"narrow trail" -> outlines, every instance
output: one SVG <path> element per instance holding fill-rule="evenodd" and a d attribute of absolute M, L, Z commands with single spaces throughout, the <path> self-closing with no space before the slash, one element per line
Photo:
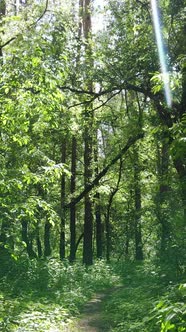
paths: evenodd
<path fill-rule="evenodd" d="M 106 326 L 102 316 L 103 312 L 103 309 L 104 301 L 108 296 L 112 296 L 113 293 L 118 290 L 119 286 L 118 288 L 117 286 L 100 293 L 95 294 L 91 300 L 87 302 L 87 303 L 82 311 L 80 316 L 78 320 L 76 321 L 74 325 L 68 332 L 108 332 L 109 330 L 109 326 Z"/>
<path fill-rule="evenodd" d="M 89 332 L 93 332 L 104 331 L 103 328 L 101 319 L 102 303 L 102 302 L 106 295 L 103 293 L 99 294 L 95 294 L 95 295 L 85 306 L 78 321 L 76 322 L 75 329 L 71 331 L 76 332 L 85 331 Z"/>

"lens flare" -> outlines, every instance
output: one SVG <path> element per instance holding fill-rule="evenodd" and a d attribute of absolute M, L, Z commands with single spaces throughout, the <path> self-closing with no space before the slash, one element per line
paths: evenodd
<path fill-rule="evenodd" d="M 152 14 L 155 32 L 157 45 L 158 49 L 159 58 L 161 67 L 162 76 L 164 85 L 164 89 L 166 102 L 168 107 L 171 107 L 172 103 L 172 98 L 170 89 L 169 74 L 167 67 L 165 53 L 163 42 L 163 40 L 161 30 L 161 26 L 159 16 L 159 12 L 156 0 L 151 0 Z"/>

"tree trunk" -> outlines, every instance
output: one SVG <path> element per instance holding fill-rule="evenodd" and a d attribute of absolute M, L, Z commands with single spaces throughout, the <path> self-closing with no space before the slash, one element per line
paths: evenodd
<path fill-rule="evenodd" d="M 33 249 L 33 246 L 32 239 L 29 239 L 28 234 L 28 222 L 25 220 L 23 220 L 22 223 L 22 242 L 23 240 L 26 244 L 26 248 L 29 258 L 37 258 L 37 256 Z"/>
<path fill-rule="evenodd" d="M 76 252 L 76 207 L 75 205 L 71 205 L 70 210 L 70 262 L 72 262 L 75 260 Z M 76 163 L 77 143 L 76 138 L 77 137 L 73 136 L 72 141 L 72 151 L 71 170 L 71 180 L 70 189 L 71 195 L 73 195 L 75 191 L 76 187 Z"/>
<path fill-rule="evenodd" d="M 180 182 L 181 191 L 183 206 L 183 208 L 184 222 L 186 226 L 186 160 L 182 160 L 181 158 L 176 158 L 178 159 L 174 159 L 174 164 L 178 174 Z"/>
<path fill-rule="evenodd" d="M 1 0 L 0 3 L 0 28 L 2 29 L 3 24 L 2 21 L 1 23 L 3 17 L 5 16 L 6 12 L 6 2 L 5 0 Z M 0 46 L 0 56 L 2 59 L 3 55 L 2 46 L 1 48 Z M 1 43 L 2 45 L 1 41 L 2 42 L 0 38 L 0 45 Z M 2 34 L 3 30 L 1 32 Z"/>
<path fill-rule="evenodd" d="M 92 148 L 93 126 L 93 112 L 91 106 L 85 110 L 84 119 L 85 123 L 84 136 L 84 180 L 85 188 L 91 183 L 92 177 L 92 160 L 93 162 L 92 153 Z M 84 231 L 83 254 L 83 263 L 90 266 L 93 262 L 93 243 L 92 239 L 93 235 L 93 224 L 92 203 L 91 196 L 89 192 L 85 196 L 85 201 L 84 224 Z M 86 46 L 85 52 L 86 54 L 85 59 L 86 57 L 85 64 L 85 71 L 92 65 L 93 65 L 92 60 L 92 52 L 90 40 L 91 30 L 91 10 L 90 6 L 91 2 L 90 0 L 85 0 L 84 3 L 83 21 L 84 35 Z M 89 90 L 92 91 L 92 81 L 88 77 L 88 70 L 85 74 L 87 78 L 86 81 Z"/>
<path fill-rule="evenodd" d="M 106 238 L 106 259 L 108 263 L 110 260 L 111 243 L 111 234 L 110 217 L 110 211 L 112 203 L 113 195 L 111 194 L 107 208 L 106 218 L 105 222 Z"/>
<path fill-rule="evenodd" d="M 61 218 L 60 237 L 60 258 L 61 260 L 65 258 L 65 217 L 65 208 L 66 190 L 66 176 L 64 172 L 61 177 Z M 61 160 L 62 164 L 65 164 L 66 162 L 66 138 L 64 138 L 61 149 Z"/>
<path fill-rule="evenodd" d="M 37 240 L 36 238 L 37 245 L 37 249 L 38 257 L 41 258 L 42 256 L 42 246 L 40 238 L 39 229 L 39 225 L 37 225 Z"/>
<path fill-rule="evenodd" d="M 87 185 L 83 191 L 73 199 L 72 199 L 70 203 L 66 204 L 65 207 L 68 208 L 72 205 L 76 205 L 77 203 L 81 201 L 81 199 L 85 197 L 86 194 L 90 192 L 93 188 L 99 184 L 99 180 L 104 177 L 113 165 L 115 165 L 118 160 L 122 158 L 122 157 L 136 141 L 144 137 L 144 135 L 143 133 L 139 133 L 138 135 L 129 138 L 126 144 L 121 150 L 110 162 L 105 168 L 101 170 L 97 176 L 88 184 Z"/>
<path fill-rule="evenodd" d="M 41 258 L 42 256 L 42 248 L 41 241 L 39 235 L 37 237 L 37 247 L 38 257 Z"/>
<path fill-rule="evenodd" d="M 8 224 L 7 219 L 6 221 L 2 221 L 0 236 L 0 257 L 1 261 L 6 261 L 6 259 L 10 257 L 10 254 L 7 247 L 6 248 L 7 240 L 7 234 L 9 234 L 9 227 L 7 227 Z"/>
<path fill-rule="evenodd" d="M 51 255 L 51 250 L 50 239 L 50 235 L 51 223 L 47 220 L 45 224 L 44 235 L 44 256 L 47 257 Z"/>
<path fill-rule="evenodd" d="M 120 158 L 120 162 L 119 171 L 118 180 L 116 186 L 112 191 L 110 195 L 110 196 L 107 208 L 106 218 L 105 222 L 106 234 L 106 258 L 108 262 L 110 261 L 111 243 L 111 233 L 110 216 L 111 208 L 114 196 L 115 196 L 119 189 L 119 185 L 121 180 L 122 170 L 122 158 Z"/>
<path fill-rule="evenodd" d="M 97 257 L 98 259 L 102 258 L 103 253 L 102 234 L 103 230 L 101 216 L 100 196 L 100 195 L 99 191 L 97 191 L 95 195 L 95 213 L 96 231 L 96 251 Z M 98 163 L 98 143 L 97 130 L 96 132 L 95 139 L 94 146 L 95 144 L 94 153 L 95 171 L 95 176 L 97 176 L 99 172 Z"/>
<path fill-rule="evenodd" d="M 170 227 L 168 219 L 168 191 L 169 189 L 167 183 L 168 176 L 169 156 L 169 145 L 167 141 L 166 142 L 164 138 L 162 140 L 162 146 L 158 146 L 157 150 L 158 152 L 158 168 L 159 192 L 157 198 L 157 206 L 156 208 L 158 221 L 161 227 L 160 246 L 160 257 L 165 259 L 169 245 L 170 237 Z"/>
<path fill-rule="evenodd" d="M 137 147 L 134 147 L 134 193 L 135 213 L 135 259 L 138 260 L 143 260 L 142 237 L 141 226 L 141 196 L 140 177 L 140 172 L 139 159 Z"/>
<path fill-rule="evenodd" d="M 102 227 L 101 214 L 100 199 L 100 195 L 98 191 L 95 196 L 96 202 L 95 208 L 96 224 L 96 241 L 97 257 L 98 259 L 102 258 L 103 252 L 102 235 L 102 231 L 103 231 Z"/>
<path fill-rule="evenodd" d="M 126 236 L 125 251 L 125 258 L 127 261 L 129 254 L 129 223 L 127 220 L 126 223 L 125 230 Z"/>
<path fill-rule="evenodd" d="M 93 245 L 92 241 L 93 231 L 93 222 L 92 207 L 92 203 L 90 193 L 85 194 L 85 200 L 84 221 L 84 232 L 83 253 L 83 263 L 87 265 L 91 265 L 93 262 Z M 85 187 L 91 182 L 92 176 L 92 139 L 88 131 L 88 124 L 86 124 L 84 142 L 85 140 L 84 161 L 84 179 Z"/>

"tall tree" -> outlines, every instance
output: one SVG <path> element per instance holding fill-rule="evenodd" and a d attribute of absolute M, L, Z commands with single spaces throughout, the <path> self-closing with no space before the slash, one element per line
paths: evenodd
<path fill-rule="evenodd" d="M 75 259 L 76 251 L 76 207 L 73 203 L 70 208 L 70 260 L 72 263 Z M 73 136 L 72 139 L 72 143 L 71 162 L 71 176 L 70 191 L 71 195 L 74 195 L 76 187 L 76 168 L 77 140 L 75 136 Z"/>
<path fill-rule="evenodd" d="M 78 80 L 81 75 L 79 71 L 81 52 L 83 21 L 83 0 L 79 0 L 78 9 L 78 25 L 77 38 L 78 42 L 76 47 L 77 51 L 77 52 L 75 56 L 76 61 L 75 66 L 75 72 L 73 80 Z M 71 262 L 75 260 L 77 247 L 76 244 L 76 206 L 75 204 L 71 204 L 70 209 L 70 260 Z M 75 132 L 72 137 L 71 152 L 71 176 L 70 191 L 73 201 L 73 197 L 75 193 L 76 187 L 76 172 L 77 162 L 76 160 L 77 156 L 77 150 L 78 142 Z"/>
<path fill-rule="evenodd" d="M 61 178 L 61 200 L 60 204 L 61 210 L 61 219 L 60 238 L 60 247 L 59 245 L 60 251 L 60 256 L 61 260 L 65 258 L 65 233 L 66 221 L 65 210 L 66 192 L 66 176 L 65 172 L 63 172 Z M 66 150 L 67 148 L 66 137 L 64 137 L 63 140 L 61 147 L 61 160 L 62 164 L 65 164 L 66 162 Z"/>
<path fill-rule="evenodd" d="M 101 199 L 99 191 L 97 189 L 95 196 L 94 195 L 95 201 L 95 215 L 96 233 L 96 255 L 98 259 L 102 258 L 103 252 L 103 240 L 102 238 L 103 228 L 101 216 Z M 94 153 L 95 171 L 95 176 L 97 176 L 99 172 L 98 163 L 98 147 L 97 140 L 98 142 L 97 135 L 97 129 L 96 131 L 96 142 L 94 142 Z"/>
<path fill-rule="evenodd" d="M 93 111 L 91 105 L 84 110 L 84 182 L 86 188 L 91 182 L 93 169 L 92 171 L 93 153 L 92 145 L 93 141 Z M 93 234 L 93 222 L 92 199 L 90 193 L 85 193 L 85 204 L 84 227 L 84 234 L 83 257 L 83 262 L 87 265 L 91 265 L 93 262 L 93 244 L 92 240 Z M 88 90 L 91 91 L 93 90 L 93 84 L 92 80 L 88 78 L 89 73 L 88 72 L 93 64 L 92 58 L 91 35 L 92 31 L 91 20 L 91 0 L 85 0 L 84 4 L 83 13 L 83 23 L 85 43 L 85 66 L 86 70 L 85 75 L 85 80 Z"/>
<path fill-rule="evenodd" d="M 133 151 L 134 155 L 134 162 L 133 160 L 134 168 L 134 200 L 135 210 L 134 215 L 135 221 L 134 225 L 135 245 L 135 259 L 138 260 L 143 260 L 142 236 L 141 217 L 141 199 L 142 201 L 141 194 L 140 174 L 139 154 L 138 149 L 139 148 L 135 147 L 134 147 Z"/>
<path fill-rule="evenodd" d="M 170 224 L 168 210 L 168 205 L 169 201 L 168 199 L 169 189 L 170 189 L 168 184 L 169 182 L 169 139 L 167 136 L 165 131 L 161 134 L 165 137 L 161 138 L 161 142 L 157 147 L 157 166 L 158 174 L 159 192 L 157 192 L 157 218 L 161 228 L 160 235 L 161 240 L 160 247 L 160 257 L 165 258 L 167 254 L 168 256 L 168 250 L 170 239 L 171 234 L 170 233 Z"/>

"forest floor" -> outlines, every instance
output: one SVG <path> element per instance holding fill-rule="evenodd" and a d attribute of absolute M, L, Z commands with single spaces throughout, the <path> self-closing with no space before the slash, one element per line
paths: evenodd
<path fill-rule="evenodd" d="M 153 269 L 149 269 L 143 265 L 131 265 L 124 267 L 124 271 L 120 274 L 121 278 L 117 285 L 97 293 L 85 305 L 78 319 L 74 318 L 74 326 L 65 332 L 153 332 L 168 331 L 169 327 L 176 328 L 176 323 L 179 327 L 178 331 L 186 331 L 185 311 L 186 307 L 184 300 L 185 292 L 179 285 L 180 280 L 174 279 L 173 272 L 170 276 L 167 270 L 167 275 L 162 271 L 157 272 Z M 162 327 L 166 325 L 164 329 Z"/>
<path fill-rule="evenodd" d="M 110 328 L 103 318 L 104 308 L 105 301 L 109 299 L 108 298 L 113 296 L 114 294 L 121 286 L 115 286 L 100 293 L 96 293 L 92 298 L 84 307 L 79 318 L 74 324 L 74 326 L 70 328 L 67 332 L 108 332 Z"/>
<path fill-rule="evenodd" d="M 98 262 L 88 270 L 80 264 L 66 265 L 53 260 L 51 264 L 45 261 L 35 266 L 31 261 L 30 269 L 26 269 L 22 262 L 4 278 L 0 279 L 0 332 L 9 332 L 93 332 L 159 332 L 165 321 L 168 326 L 179 327 L 179 331 L 186 331 L 186 323 L 185 319 L 186 307 L 185 303 L 186 293 L 185 279 L 181 280 L 174 276 L 172 266 L 170 272 L 167 268 L 161 269 L 152 265 L 126 263 L 113 266 L 113 270 L 103 262 Z"/>

